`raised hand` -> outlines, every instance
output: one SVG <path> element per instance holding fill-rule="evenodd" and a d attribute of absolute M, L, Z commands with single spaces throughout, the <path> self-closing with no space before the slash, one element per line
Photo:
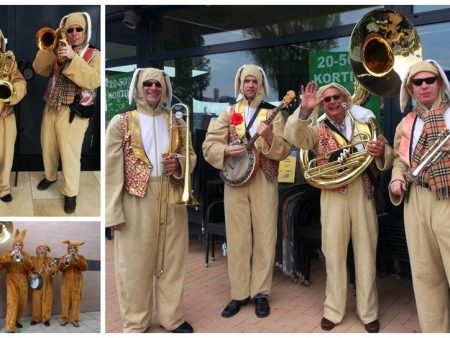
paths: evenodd
<path fill-rule="evenodd" d="M 319 87 L 314 81 L 311 81 L 307 83 L 306 87 L 303 85 L 301 85 L 301 111 L 311 113 L 314 108 L 322 102 L 323 98 L 321 97 L 316 97 L 317 92 Z"/>

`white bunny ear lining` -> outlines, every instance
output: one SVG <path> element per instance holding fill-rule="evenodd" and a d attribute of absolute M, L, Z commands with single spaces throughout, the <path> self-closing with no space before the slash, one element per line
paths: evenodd
<path fill-rule="evenodd" d="M 133 96 L 134 92 L 135 84 L 137 80 L 138 74 L 141 70 L 141 68 L 136 68 L 133 74 L 133 76 L 130 84 L 128 96 L 129 100 L 129 104 L 131 104 L 133 100 Z"/>
<path fill-rule="evenodd" d="M 261 71 L 261 72 L 263 76 L 263 80 L 264 84 L 263 84 L 264 86 L 266 97 L 269 97 L 269 92 L 268 81 L 265 71 L 260 67 L 257 68 Z"/>

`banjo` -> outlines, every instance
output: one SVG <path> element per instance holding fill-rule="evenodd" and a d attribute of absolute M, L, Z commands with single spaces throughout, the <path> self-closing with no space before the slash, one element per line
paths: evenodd
<path fill-rule="evenodd" d="M 241 186 L 249 182 L 253 178 L 257 171 L 255 170 L 259 164 L 259 153 L 253 145 L 260 135 L 256 132 L 247 142 L 242 140 L 234 141 L 229 145 L 242 145 L 246 147 L 246 151 L 237 156 L 228 156 L 225 160 L 224 168 L 219 175 L 225 183 L 231 186 Z M 281 104 L 271 111 L 265 123 L 269 126 L 280 110 L 287 106 L 294 100 L 296 95 L 294 91 L 290 90 L 283 98 Z"/>
<path fill-rule="evenodd" d="M 43 279 L 41 273 L 42 275 L 43 266 L 38 273 L 34 273 L 34 277 L 31 277 L 29 280 L 29 284 L 32 290 L 39 290 L 42 288 L 43 284 Z M 49 263 L 48 267 L 50 268 L 51 266 L 56 264 L 56 263 L 53 259 L 53 261 Z"/>

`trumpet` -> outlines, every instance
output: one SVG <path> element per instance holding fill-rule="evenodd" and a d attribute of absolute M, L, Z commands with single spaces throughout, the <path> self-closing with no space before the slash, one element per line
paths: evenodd
<path fill-rule="evenodd" d="M 66 255 L 64 259 L 64 263 L 63 263 L 65 267 L 69 267 L 71 262 L 72 258 L 74 258 L 74 253 L 69 253 L 71 254 Z"/>
<path fill-rule="evenodd" d="M 56 31 L 49 27 L 41 27 L 37 32 L 35 38 L 37 46 L 40 50 L 47 51 L 53 51 L 57 55 L 57 48 L 63 44 L 67 44 L 65 29 L 61 27 Z M 64 57 L 58 58 L 58 62 L 64 62 L 66 58 Z"/>
<path fill-rule="evenodd" d="M 423 171 L 428 168 L 442 158 L 447 152 L 440 149 L 450 140 L 450 129 L 444 129 L 439 135 L 438 139 L 434 142 L 432 146 L 425 152 L 425 154 L 421 157 L 419 165 L 411 172 L 408 175 L 412 180 L 416 181 Z"/>
<path fill-rule="evenodd" d="M 21 252 L 16 250 L 12 258 L 16 263 L 22 263 L 23 261 L 23 254 L 22 256 Z"/>

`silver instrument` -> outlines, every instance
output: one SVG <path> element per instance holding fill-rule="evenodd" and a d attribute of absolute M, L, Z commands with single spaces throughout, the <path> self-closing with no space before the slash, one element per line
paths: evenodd
<path fill-rule="evenodd" d="M 439 135 L 438 139 L 435 142 L 426 152 L 421 158 L 419 164 L 413 171 L 409 173 L 409 177 L 413 180 L 417 180 L 423 171 L 435 163 L 443 157 L 447 152 L 440 149 L 450 140 L 450 129 L 444 129 Z"/>
<path fill-rule="evenodd" d="M 22 263 L 24 259 L 23 260 L 23 255 L 18 251 L 16 250 L 12 258 L 16 263 Z"/>
<path fill-rule="evenodd" d="M 71 254 L 66 255 L 64 259 L 64 265 L 65 267 L 69 267 L 70 265 L 70 261 L 71 263 L 72 258 L 74 258 L 74 253 L 69 253 Z"/>

